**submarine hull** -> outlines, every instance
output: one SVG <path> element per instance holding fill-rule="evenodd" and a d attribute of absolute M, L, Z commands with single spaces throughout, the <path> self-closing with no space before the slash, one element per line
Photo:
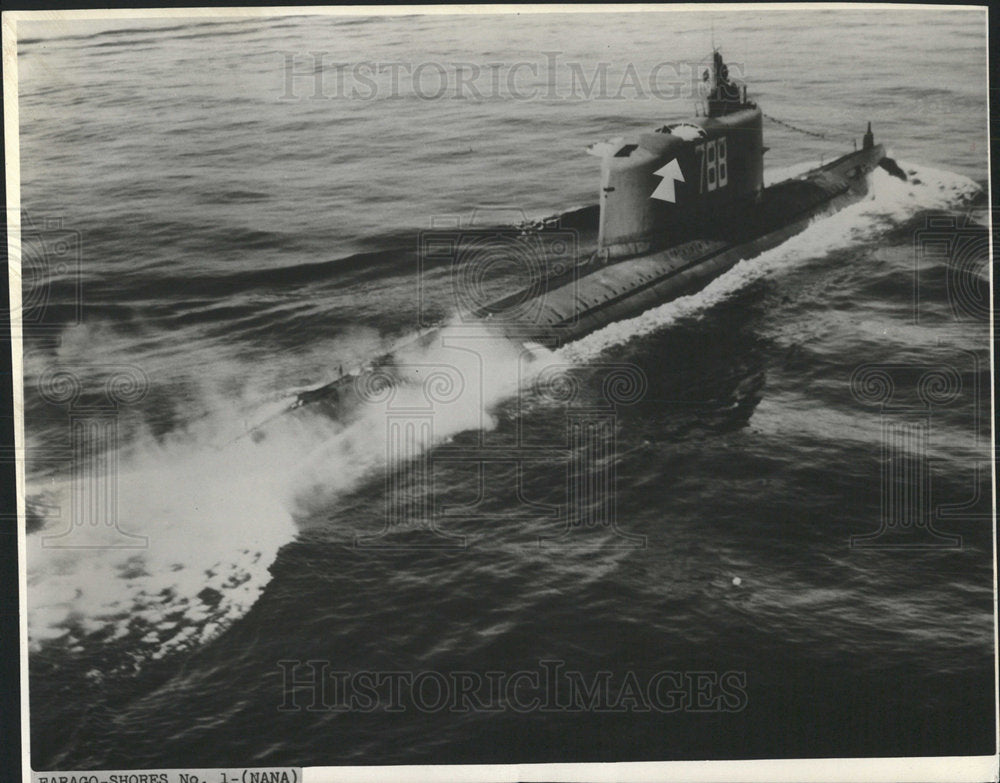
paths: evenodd
<path fill-rule="evenodd" d="M 885 159 L 882 145 L 874 145 L 849 154 L 805 174 L 765 188 L 753 202 L 732 206 L 723 214 L 715 214 L 709 222 L 695 220 L 674 245 L 641 256 L 611 261 L 597 257 L 564 273 L 547 278 L 531 288 L 534 306 L 525 307 L 525 291 L 516 292 L 465 316 L 464 321 L 480 321 L 502 336 L 520 344 L 557 348 L 611 324 L 699 290 L 739 262 L 754 257 L 804 230 L 816 218 L 833 213 L 865 197 L 869 189 L 868 175 Z M 376 384 L 408 381 L 406 368 L 397 366 L 392 352 L 387 354 L 323 387 L 300 394 L 293 408 L 309 404 L 333 417 L 346 418 L 366 394 L 358 391 Z M 440 330 L 431 329 L 396 349 L 401 350 L 412 344 L 431 344 Z"/>
<path fill-rule="evenodd" d="M 587 150 L 602 160 L 597 251 L 585 262 L 557 263 L 549 274 L 527 274 L 522 288 L 498 299 L 465 308 L 458 321 L 483 325 L 487 332 L 533 351 L 541 347 L 555 349 L 607 326 L 699 290 L 742 260 L 751 259 L 805 229 L 811 221 L 862 199 L 869 191 L 869 175 L 879 165 L 905 181 L 905 175 L 874 140 L 870 121 L 861 148 L 797 177 L 763 187 L 763 112 L 747 95 L 746 85 L 731 80 L 720 51 L 713 48 L 711 68 L 701 78 L 710 89 L 703 111 L 686 121 L 667 124 L 628 140 L 620 137 L 593 145 Z M 421 362 L 407 366 L 406 355 L 441 339 L 441 329 L 428 330 L 326 386 L 299 394 L 293 408 L 310 404 L 339 419 L 349 418 L 359 401 L 399 384 L 427 382 Z M 544 220 L 537 230 L 538 246 L 559 246 L 560 227 Z M 544 268 L 544 258 L 529 258 L 529 269 Z M 450 235 L 440 244 L 450 255 L 455 249 Z M 466 283 L 481 294 L 481 279 L 473 277 Z"/>
<path fill-rule="evenodd" d="M 475 313 L 498 328 L 509 339 L 534 342 L 553 348 L 578 339 L 613 322 L 640 314 L 647 309 L 698 290 L 739 262 L 760 254 L 805 229 L 816 218 L 836 211 L 863 198 L 868 192 L 868 176 L 885 156 L 881 145 L 854 152 L 794 179 L 787 180 L 762 190 L 755 202 L 733 207 L 706 224 L 690 226 L 687 237 L 667 248 L 636 257 L 605 263 L 595 260 L 564 275 L 544 281 L 538 294 L 539 306 L 518 308 L 531 314 L 529 318 L 506 317 L 504 302 L 524 303 L 523 295 L 514 294 Z"/>

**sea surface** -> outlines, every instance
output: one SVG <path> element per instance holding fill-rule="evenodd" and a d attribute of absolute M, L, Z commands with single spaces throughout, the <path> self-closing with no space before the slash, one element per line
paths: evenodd
<path fill-rule="evenodd" d="M 56 769 L 987 754 L 994 752 L 986 11 L 894 10 L 473 16 L 172 18 L 18 24 L 27 525 L 31 751 L 35 769 Z M 713 41 L 768 115 L 766 176 L 772 183 L 850 150 L 869 122 L 909 180 L 875 171 L 870 196 L 687 296 L 558 349 L 528 357 L 500 342 L 466 343 L 455 320 L 463 285 L 516 285 L 519 267 L 503 265 L 504 227 L 552 216 L 580 259 L 595 248 L 599 164 L 586 145 L 692 115 Z M 374 405 L 348 419 L 306 407 L 282 415 L 299 392 L 328 382 L 435 322 L 456 330 L 406 360 L 460 372 L 436 390 L 449 401 Z M 454 274 L 455 258 L 419 254 L 424 230 L 462 232 L 493 238 L 496 264 L 473 284 Z M 407 683 L 401 695 L 362 686 L 364 673 Z M 567 671 L 598 688 L 593 704 L 567 691 Z M 386 444 L 397 422 L 410 429 L 401 455 Z M 555 671 L 562 690 L 550 699 L 543 678 Z M 487 683 L 466 700 L 458 683 Z"/>

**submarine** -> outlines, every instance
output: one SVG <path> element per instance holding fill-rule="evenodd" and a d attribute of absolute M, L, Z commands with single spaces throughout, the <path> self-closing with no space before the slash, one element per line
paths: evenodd
<path fill-rule="evenodd" d="M 763 110 L 748 96 L 746 86 L 731 79 L 721 53 L 716 49 L 703 76 L 707 93 L 694 117 L 662 125 L 633 137 L 595 144 L 588 150 L 602 160 L 597 247 L 591 255 L 553 269 L 516 290 L 462 313 L 462 321 L 483 323 L 495 333 L 526 347 L 555 349 L 617 321 L 697 291 L 742 260 L 753 258 L 806 228 L 814 220 L 862 199 L 869 192 L 869 176 L 878 165 L 903 180 L 906 176 L 875 141 L 870 121 L 859 148 L 795 177 L 764 187 Z M 398 347 L 321 387 L 299 393 L 291 408 L 316 404 L 334 417 L 344 414 L 362 394 L 357 390 L 375 374 L 385 383 L 406 382 L 406 368 L 395 358 Z M 549 237 L 561 237 L 557 227 L 545 221 L 532 229 L 542 248 Z M 413 337 L 406 345 L 429 345 L 441 329 L 430 328 Z"/>

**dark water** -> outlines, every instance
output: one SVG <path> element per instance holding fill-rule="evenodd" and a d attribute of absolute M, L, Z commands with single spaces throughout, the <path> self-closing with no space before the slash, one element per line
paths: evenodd
<path fill-rule="evenodd" d="M 981 13 L 899 11 L 890 27 L 862 11 L 715 18 L 713 31 L 767 113 L 837 138 L 827 140 L 766 124 L 770 181 L 845 150 L 868 119 L 910 176 L 908 184 L 876 171 L 871 197 L 723 276 L 702 292 L 601 331 L 527 369 L 510 345 L 481 344 L 461 370 L 475 393 L 434 409 L 433 435 L 398 472 L 386 450 L 386 408 L 342 422 L 308 411 L 270 421 L 265 439 L 238 437 L 306 389 L 456 309 L 449 263 L 419 266 L 418 231 L 487 203 L 486 224 L 559 213 L 583 253 L 593 242 L 598 162 L 581 152 L 588 143 L 689 113 L 694 98 L 664 101 L 620 87 L 627 59 L 645 76 L 659 63 L 700 62 L 713 24 L 707 15 L 495 17 L 480 35 L 450 18 L 215 20 L 24 26 L 19 32 L 22 206 L 39 232 L 23 276 L 40 320 L 25 331 L 32 758 L 35 768 L 407 763 L 970 754 L 993 752 L 992 560 L 990 460 L 985 39 Z M 311 670 L 293 662 L 318 661 L 332 672 L 415 675 L 527 677 L 474 709 L 431 706 L 435 681 L 395 712 L 383 688 L 371 709 L 337 710 L 334 691 L 289 690 Z M 285 57 L 318 51 L 339 62 L 443 62 L 452 81 L 440 99 L 420 99 L 405 78 L 397 96 L 381 81 L 373 99 L 311 100 L 312 76 L 285 82 Z M 98 526 L 67 529 L 73 420 L 103 421 L 116 482 Z M 558 93 L 520 101 L 508 94 L 455 98 L 454 63 L 539 63 L 559 51 L 555 83 L 523 69 L 517 87 Z M 551 662 L 591 680 L 607 672 L 613 709 L 527 708 Z M 644 689 L 661 672 L 675 673 L 683 709 L 648 709 L 618 697 L 628 676 Z M 414 524 L 382 532 L 396 493 L 397 478 L 412 507 L 434 509 L 437 531 Z M 601 60 L 612 62 L 607 99 L 571 97 L 572 63 L 591 76 Z M 638 393 L 609 409 L 607 377 L 627 367 Z M 431 345 L 419 358 L 429 366 L 457 365 L 455 346 Z M 572 440 L 571 421 L 602 421 L 595 440 Z M 123 373 L 114 408 L 98 408 L 108 379 Z M 81 384 L 75 403 L 59 395 L 58 370 Z M 880 531 L 880 520 L 932 522 L 927 528 Z M 614 525 L 608 519 L 599 481 L 614 487 Z M 69 249 L 64 271 L 51 268 L 56 246 Z M 691 687 L 706 672 L 704 710 Z"/>

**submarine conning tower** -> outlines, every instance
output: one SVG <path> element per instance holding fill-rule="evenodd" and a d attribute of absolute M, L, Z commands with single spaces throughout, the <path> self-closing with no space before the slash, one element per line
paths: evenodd
<path fill-rule="evenodd" d="M 598 255 L 605 260 L 614 260 L 654 251 L 672 242 L 679 227 L 725 219 L 727 208 L 740 201 L 756 200 L 763 186 L 763 157 L 762 114 L 757 105 L 747 99 L 745 86 L 732 81 L 720 52 L 713 51 L 711 69 L 704 72 L 703 79 L 709 88 L 703 111 L 685 121 L 665 125 L 631 140 L 621 140 L 601 146 L 602 166 Z"/>

